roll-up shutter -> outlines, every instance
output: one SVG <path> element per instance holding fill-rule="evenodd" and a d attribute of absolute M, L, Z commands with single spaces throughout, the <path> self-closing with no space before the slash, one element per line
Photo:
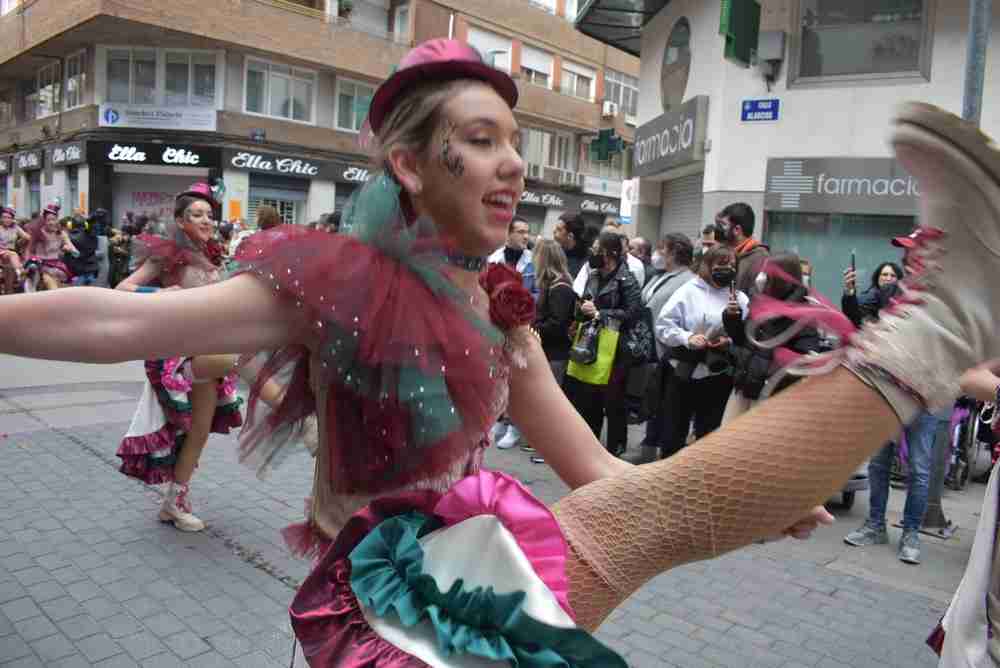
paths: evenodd
<path fill-rule="evenodd" d="M 677 232 L 685 234 L 694 239 L 699 238 L 702 225 L 703 191 L 703 172 L 663 182 L 663 199 L 660 230 L 660 236 L 670 233 Z"/>

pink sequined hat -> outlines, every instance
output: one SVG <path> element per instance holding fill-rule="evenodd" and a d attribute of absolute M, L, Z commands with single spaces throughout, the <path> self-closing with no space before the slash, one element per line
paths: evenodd
<path fill-rule="evenodd" d="M 203 200 L 214 206 L 218 204 L 213 195 L 212 190 L 209 184 L 204 182 L 198 182 L 193 184 L 185 191 L 177 195 L 177 199 L 185 196 Z"/>
<path fill-rule="evenodd" d="M 53 203 L 46 206 L 43 211 L 43 215 L 52 215 L 58 217 L 61 209 L 60 205 L 56 203 Z"/>
<path fill-rule="evenodd" d="M 440 38 L 426 41 L 414 48 L 402 59 L 397 70 L 378 88 L 371 102 L 368 121 L 373 133 L 378 133 L 382 123 L 402 93 L 416 83 L 432 80 L 444 81 L 465 78 L 481 80 L 492 86 L 512 109 L 518 100 L 518 90 L 514 82 L 508 74 L 485 63 L 477 50 L 463 41 Z"/>
<path fill-rule="evenodd" d="M 0 209 L 0 216 L 4 213 L 9 213 L 12 217 L 16 218 L 16 210 L 11 206 L 2 206 Z"/>

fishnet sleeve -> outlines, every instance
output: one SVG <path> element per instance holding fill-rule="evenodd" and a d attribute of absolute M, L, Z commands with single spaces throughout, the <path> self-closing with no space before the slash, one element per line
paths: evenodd
<path fill-rule="evenodd" d="M 896 434 L 900 427 L 894 413 L 879 395 L 843 368 L 830 375 L 801 382 L 736 421 L 668 459 L 636 468 L 620 476 L 600 480 L 573 491 L 553 508 L 571 547 L 568 568 L 571 601 L 582 628 L 595 629 L 615 607 L 651 578 L 675 566 L 720 555 L 765 537 L 776 536 L 830 496 L 872 452 Z"/>

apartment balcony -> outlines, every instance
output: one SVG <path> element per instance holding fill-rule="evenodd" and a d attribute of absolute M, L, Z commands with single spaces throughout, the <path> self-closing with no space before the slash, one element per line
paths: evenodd
<path fill-rule="evenodd" d="M 520 115 L 530 116 L 533 122 L 541 122 L 549 126 L 553 125 L 565 127 L 575 132 L 596 133 L 600 124 L 600 104 L 541 86 L 529 83 L 515 76 L 520 95 L 517 110 Z"/>
<path fill-rule="evenodd" d="M 30 52 L 44 44 L 46 55 L 64 53 L 93 44 L 177 46 L 191 48 L 225 48 L 230 45 L 299 60 L 305 63 L 334 68 L 374 79 L 386 78 L 409 47 L 381 26 L 358 19 L 346 19 L 333 15 L 325 9 L 326 0 L 172 0 L 168 3 L 152 0 L 26 0 L 21 6 L 0 18 L 0 61 L 6 76 L 17 75 L 21 69 L 28 71 L 46 61 L 31 57 Z"/>

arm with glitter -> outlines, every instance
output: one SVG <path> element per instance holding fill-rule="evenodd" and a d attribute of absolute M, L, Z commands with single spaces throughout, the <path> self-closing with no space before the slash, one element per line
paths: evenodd
<path fill-rule="evenodd" d="M 228 353 L 252 352 L 302 342 L 305 330 L 301 315 L 295 305 L 252 276 L 239 276 L 224 282 L 200 288 L 150 295 L 137 295 L 115 290 L 81 288 L 5 297 L 0 308 L 0 353 L 29 357 L 95 363 L 114 363 L 129 360 Z"/>

